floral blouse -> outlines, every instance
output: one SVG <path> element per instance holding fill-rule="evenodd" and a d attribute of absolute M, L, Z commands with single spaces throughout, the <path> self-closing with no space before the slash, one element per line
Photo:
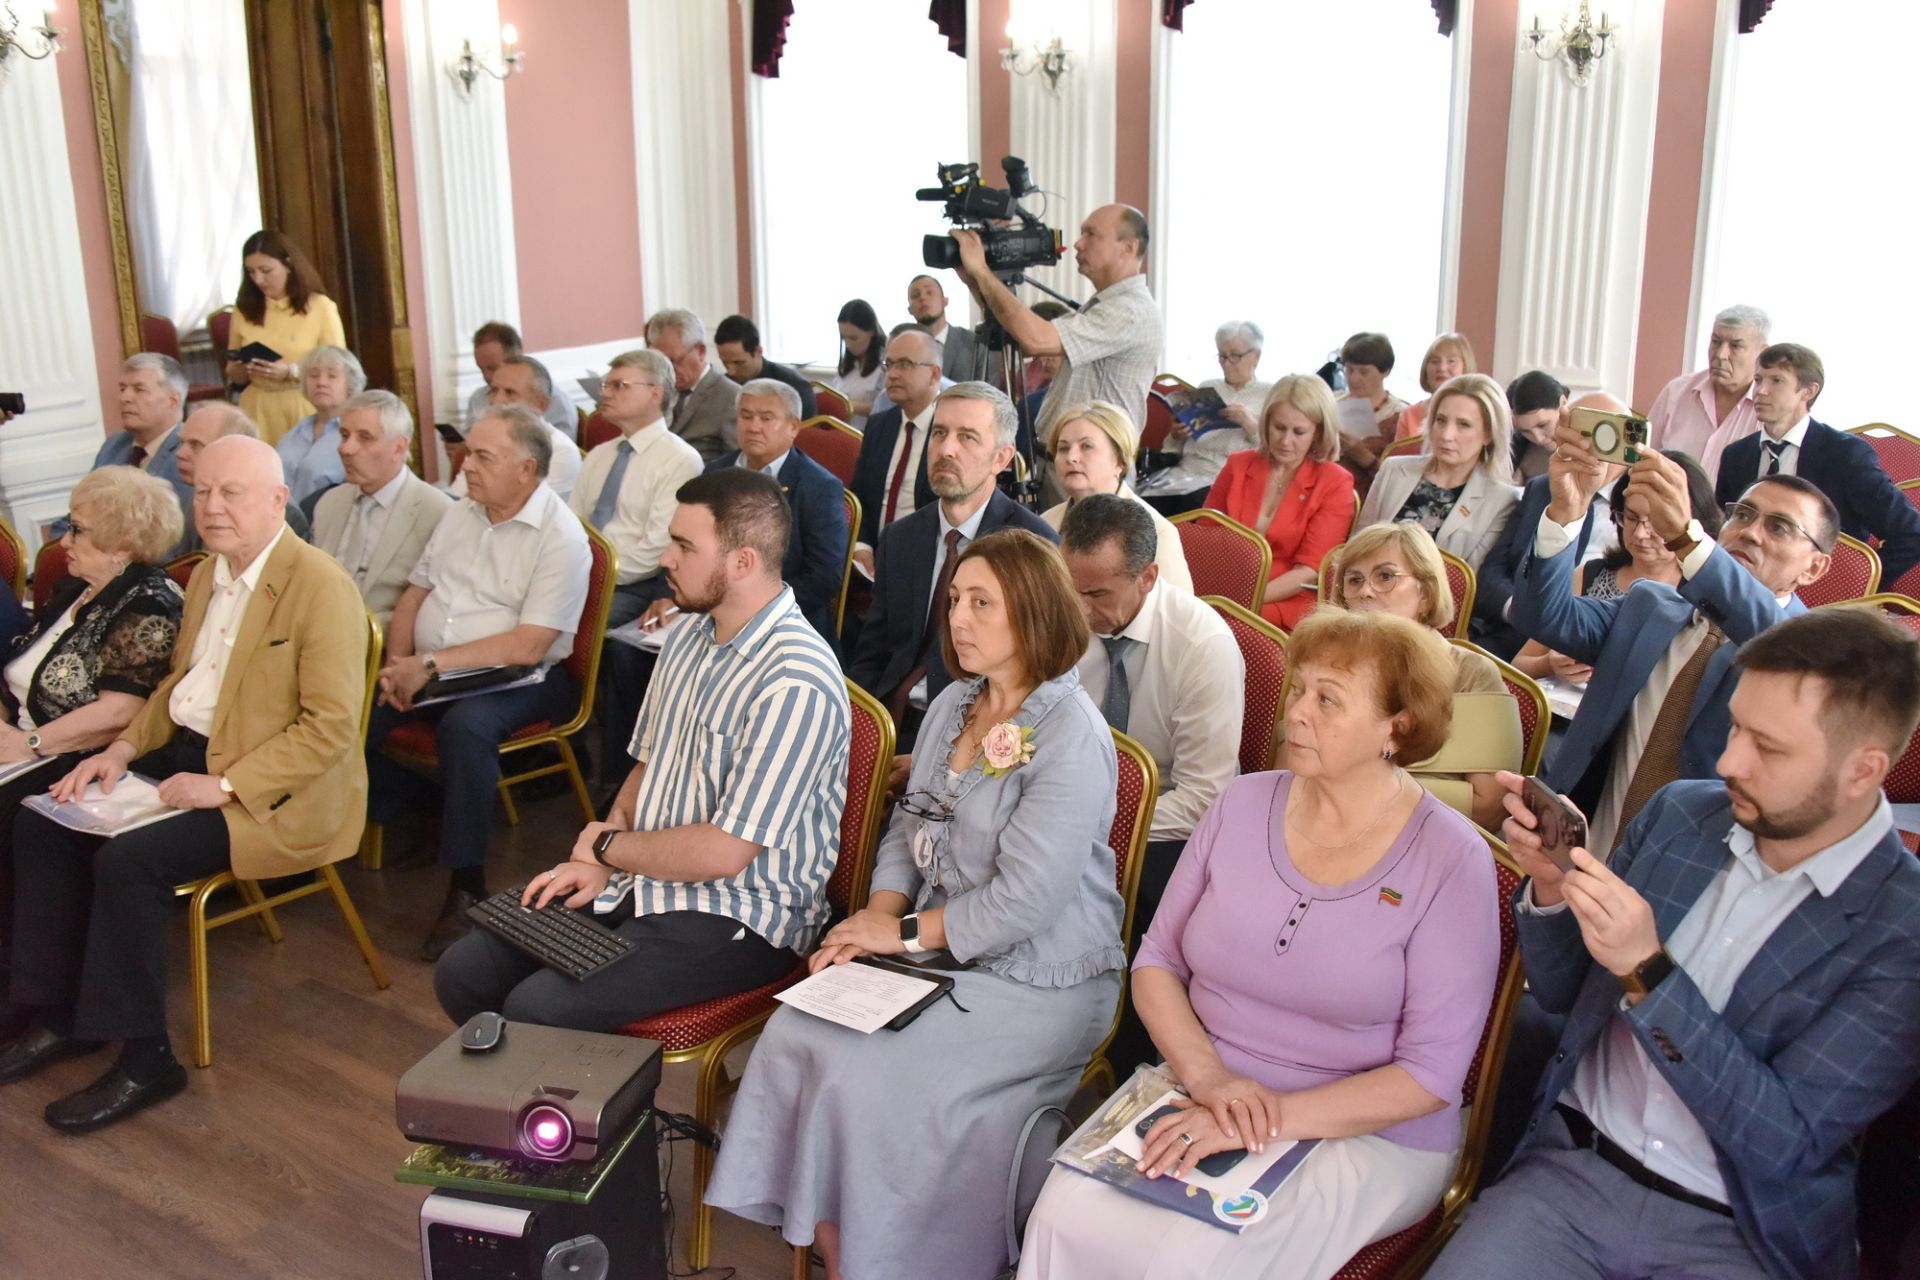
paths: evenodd
<path fill-rule="evenodd" d="M 1436 537 L 1464 491 L 1465 484 L 1452 488 L 1441 488 L 1423 475 L 1394 518 L 1395 522 L 1416 523 Z"/>
<path fill-rule="evenodd" d="M 26 702 L 36 724 L 44 725 L 95 700 L 101 692 L 119 692 L 146 699 L 169 672 L 184 603 L 183 591 L 160 566 L 133 563 L 77 611 L 72 625 L 52 646 L 32 676 Z M 59 584 L 33 629 L 16 640 L 8 657 L 23 653 L 87 589 L 83 579 L 72 577 Z M 9 723 L 16 720 L 20 711 L 2 681 L 0 691 Z"/>

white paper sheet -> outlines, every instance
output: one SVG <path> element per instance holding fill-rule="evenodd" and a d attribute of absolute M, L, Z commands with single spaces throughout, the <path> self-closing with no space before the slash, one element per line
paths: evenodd
<path fill-rule="evenodd" d="M 864 964 L 833 964 L 774 997 L 801 1010 L 864 1033 L 872 1033 L 927 996 L 938 984 Z"/>
<path fill-rule="evenodd" d="M 639 617 L 607 631 L 606 639 L 648 652 L 659 653 L 671 632 L 688 616 L 677 611 L 668 616 L 663 623 L 650 629 L 641 629 Z"/>

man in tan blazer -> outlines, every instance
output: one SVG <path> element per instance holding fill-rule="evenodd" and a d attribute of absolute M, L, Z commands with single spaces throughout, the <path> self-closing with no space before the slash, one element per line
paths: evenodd
<path fill-rule="evenodd" d="M 325 492 L 314 509 L 312 544 L 337 558 L 352 577 L 368 607 L 385 626 L 407 584 L 408 577 L 453 499 L 414 475 L 406 466 L 415 424 L 405 403 L 390 392 L 377 390 L 359 393 L 342 405 L 339 450 L 347 481 Z"/>
<path fill-rule="evenodd" d="M 170 1097 L 187 1083 L 166 1035 L 165 972 L 173 887 L 227 869 L 248 880 L 293 875 L 348 857 L 358 843 L 365 813 L 366 775 L 360 743 L 369 632 L 359 594 L 337 562 L 291 535 L 283 518 L 288 491 L 277 452 L 259 440 L 236 436 L 210 443 L 197 461 L 195 523 L 213 554 L 192 575 L 171 671 L 119 739 L 52 786 L 55 800 L 75 800 L 92 785 L 109 794 L 130 770 L 157 782 L 159 798 L 180 813 L 102 840 L 23 809 L 17 821 L 12 1000 L 35 1013 L 29 1029 L 0 1049 L 0 1085 L 114 1039 L 123 1042 L 119 1060 L 93 1084 L 46 1107 L 47 1122 L 71 1133 L 95 1129 Z"/>

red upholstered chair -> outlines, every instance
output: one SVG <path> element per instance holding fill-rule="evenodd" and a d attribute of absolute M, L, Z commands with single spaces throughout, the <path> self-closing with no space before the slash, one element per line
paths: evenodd
<path fill-rule="evenodd" d="M 724 1060 L 735 1047 L 757 1034 L 778 1005 L 773 997 L 808 974 L 804 961 L 785 977 L 752 990 L 660 1013 L 620 1028 L 618 1033 L 661 1042 L 665 1063 L 699 1062 L 695 1114 L 702 1125 L 717 1127 L 719 1102 L 737 1092 L 739 1079 L 728 1074 Z M 847 796 L 840 827 L 840 854 L 825 890 L 835 920 L 865 905 L 885 802 L 885 785 L 895 750 L 895 726 L 883 706 L 863 690 L 847 682 L 852 719 Z M 695 1144 L 691 1194 L 692 1206 L 688 1259 L 695 1272 L 709 1265 L 711 1250 L 711 1212 L 703 1197 L 712 1171 L 713 1153 L 705 1144 Z"/>
<path fill-rule="evenodd" d="M 620 432 L 618 427 L 596 410 L 585 418 L 581 426 L 580 437 L 581 449 L 589 451 L 601 443 L 619 438 Z"/>
<path fill-rule="evenodd" d="M 1475 572 L 1468 563 L 1443 549 L 1439 551 L 1446 571 L 1447 583 L 1455 605 L 1454 617 L 1446 626 L 1439 629 L 1441 634 L 1451 639 L 1466 628 L 1470 619 L 1476 590 Z"/>
<path fill-rule="evenodd" d="M 1209 596 L 1204 599 L 1217 612 L 1233 634 L 1245 664 L 1245 699 L 1239 751 L 1239 769 L 1243 775 L 1272 769 L 1277 727 L 1283 713 L 1287 663 L 1287 633 L 1241 604 L 1218 596 Z"/>
<path fill-rule="evenodd" d="M 1249 527 L 1217 510 L 1201 509 L 1174 516 L 1170 521 L 1178 532 L 1184 554 L 1194 579 L 1194 594 L 1222 596 L 1258 612 L 1271 570 L 1272 551 L 1266 539 Z"/>
<path fill-rule="evenodd" d="M 42 544 L 35 556 L 31 591 L 33 608 L 37 614 L 45 609 L 59 583 L 69 576 L 67 550 L 62 539 L 53 539 Z"/>
<path fill-rule="evenodd" d="M 1167 372 L 1156 374 L 1150 385 L 1150 390 L 1165 393 L 1177 390 L 1191 391 L 1195 389 L 1193 384 L 1178 376 Z"/>
<path fill-rule="evenodd" d="M 234 311 L 233 306 L 227 306 L 213 313 L 208 317 L 207 324 L 212 350 L 218 363 L 224 366 L 226 359 L 226 352 L 231 348 L 230 343 L 231 323 Z"/>
<path fill-rule="evenodd" d="M 1896 483 L 1903 484 L 1920 479 L 1920 438 L 1896 427 L 1883 423 L 1872 423 L 1852 429 L 1852 433 L 1860 436 L 1872 446 L 1883 468 Z"/>
<path fill-rule="evenodd" d="M 1418 434 L 1397 440 L 1385 446 L 1379 455 L 1379 461 L 1383 462 L 1390 457 L 1416 455 L 1424 448 L 1424 434 Z"/>
<path fill-rule="evenodd" d="M 0 574 L 15 597 L 24 600 L 27 576 L 27 560 L 23 541 L 9 523 L 0 518 Z"/>
<path fill-rule="evenodd" d="M 1176 420 L 1170 404 L 1163 393 L 1156 388 L 1148 393 L 1146 408 L 1146 420 L 1141 434 L 1140 449 L 1158 451 L 1164 448 L 1166 439 Z"/>
<path fill-rule="evenodd" d="M 1879 556 L 1865 544 L 1841 533 L 1834 549 L 1830 568 L 1822 578 L 1797 592 L 1800 598 L 1809 608 L 1862 599 L 1876 593 L 1881 575 Z"/>
<path fill-rule="evenodd" d="M 1116 730 L 1111 731 L 1116 751 L 1118 767 L 1115 816 L 1109 833 L 1109 844 L 1116 856 L 1116 884 L 1124 903 L 1122 937 L 1132 934 L 1138 885 L 1159 788 L 1158 768 L 1151 754 L 1135 740 Z M 1105 1055 L 1119 1026 L 1120 1014 L 1128 1000 L 1125 975 L 1112 1026 L 1083 1073 L 1082 1087 L 1098 1082 L 1100 1094 L 1111 1093 L 1116 1086 L 1114 1070 Z"/>
<path fill-rule="evenodd" d="M 1524 985 L 1510 900 L 1524 876 L 1499 839 L 1483 831 L 1496 865 L 1496 893 L 1499 901 L 1500 963 L 1495 993 L 1476 1052 L 1463 1085 L 1462 1106 L 1470 1110 L 1461 1157 L 1440 1204 L 1419 1224 L 1362 1248 L 1335 1276 L 1333 1280 L 1383 1280 L 1421 1275 L 1456 1228 L 1461 1213 L 1477 1190 L 1492 1124 L 1492 1112 L 1515 1008 Z M 1489 1105 L 1475 1105 L 1483 1097 Z"/>
<path fill-rule="evenodd" d="M 818 415 L 831 417 L 849 424 L 854 416 L 849 399 L 840 391 L 817 381 L 811 381 L 810 385 L 814 388 Z"/>
<path fill-rule="evenodd" d="M 592 710 L 608 616 L 617 579 L 617 557 L 611 544 L 596 530 L 582 520 L 591 555 L 587 594 L 570 652 L 563 663 L 580 688 L 579 701 L 572 715 L 563 724 L 540 720 L 521 727 L 499 745 L 504 770 L 498 788 L 509 825 L 517 825 L 519 816 L 510 791 L 514 785 L 556 774 L 565 774 L 571 783 L 585 821 L 593 822 L 597 815 L 569 739 L 584 726 Z M 423 770 L 439 767 L 435 724 L 430 721 L 411 721 L 393 729 L 382 748 L 389 756 Z M 558 761 L 507 775 L 504 756 L 545 745 L 558 752 Z M 362 865 L 378 870 L 383 858 L 383 828 L 369 820 L 362 848 Z"/>
<path fill-rule="evenodd" d="M 842 419 L 822 414 L 810 419 L 802 425 L 794 443 L 801 451 L 836 477 L 845 488 L 851 486 L 863 436 Z"/>
<path fill-rule="evenodd" d="M 842 584 L 836 598 L 834 618 L 835 634 L 839 634 L 844 626 L 844 619 L 854 574 L 854 553 L 862 516 L 862 508 L 859 500 L 850 489 L 843 489 L 843 494 L 849 534 Z"/>
<path fill-rule="evenodd" d="M 1883 789 L 1892 804 L 1920 803 L 1920 731 L 1916 731 L 1902 755 L 1893 763 L 1883 784 Z M 1892 594 L 1876 594 L 1857 603 L 1879 608 L 1900 624 L 1920 636 L 1920 604 L 1906 597 Z"/>
<path fill-rule="evenodd" d="M 1551 725 L 1551 712 L 1545 693 L 1533 678 L 1466 639 L 1454 638 L 1452 644 L 1480 654 L 1494 662 L 1509 693 L 1516 702 L 1525 745 L 1521 773 L 1531 776 L 1537 773 L 1542 763 Z"/>
<path fill-rule="evenodd" d="M 208 557 L 207 551 L 195 551 L 182 555 L 167 563 L 165 567 L 168 574 L 185 591 L 195 568 Z"/>
<path fill-rule="evenodd" d="M 267 898 L 256 881 L 237 880 L 230 870 L 174 887 L 174 896 L 190 898 L 190 967 L 195 1023 L 194 1066 L 204 1068 L 211 1064 L 211 1023 L 207 944 L 212 929 L 251 917 L 274 944 L 284 937 L 272 909 L 323 892 L 330 893 L 379 991 L 391 985 L 379 956 L 333 863 L 318 869 L 312 880 Z M 360 727 L 362 751 L 377 688 L 383 648 L 382 629 L 376 617 L 366 614 L 370 637 L 366 668 L 366 688 Z M 230 885 L 237 888 L 243 904 L 211 918 L 207 915 L 207 903 L 213 894 Z M 342 814 L 342 822 L 360 820 L 360 814 Z"/>
<path fill-rule="evenodd" d="M 183 358 L 177 328 L 169 318 L 155 314 L 143 312 L 140 317 L 141 351 L 165 354 L 177 362 L 182 362 Z M 194 383 L 188 387 L 187 402 L 191 403 L 222 398 L 225 394 L 225 386 L 219 383 L 207 384 Z M 214 354 L 216 364 L 225 365 L 224 344 Z"/>

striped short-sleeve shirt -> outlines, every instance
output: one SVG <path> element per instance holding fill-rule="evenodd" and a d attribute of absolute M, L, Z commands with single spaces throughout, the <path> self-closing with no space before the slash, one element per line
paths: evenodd
<path fill-rule="evenodd" d="M 711 617 L 693 618 L 667 638 L 642 704 L 629 752 L 645 766 L 636 796 L 634 829 L 655 831 L 702 822 L 763 847 L 743 871 L 729 878 L 692 883 L 637 877 L 634 900 L 637 915 L 692 910 L 732 918 L 771 943 L 803 953 L 810 949 L 829 916 L 825 888 L 838 855 L 839 825 L 846 796 L 851 716 L 844 680 L 832 651 L 796 605 L 791 588 L 785 588 L 729 641 L 716 644 Z"/>

